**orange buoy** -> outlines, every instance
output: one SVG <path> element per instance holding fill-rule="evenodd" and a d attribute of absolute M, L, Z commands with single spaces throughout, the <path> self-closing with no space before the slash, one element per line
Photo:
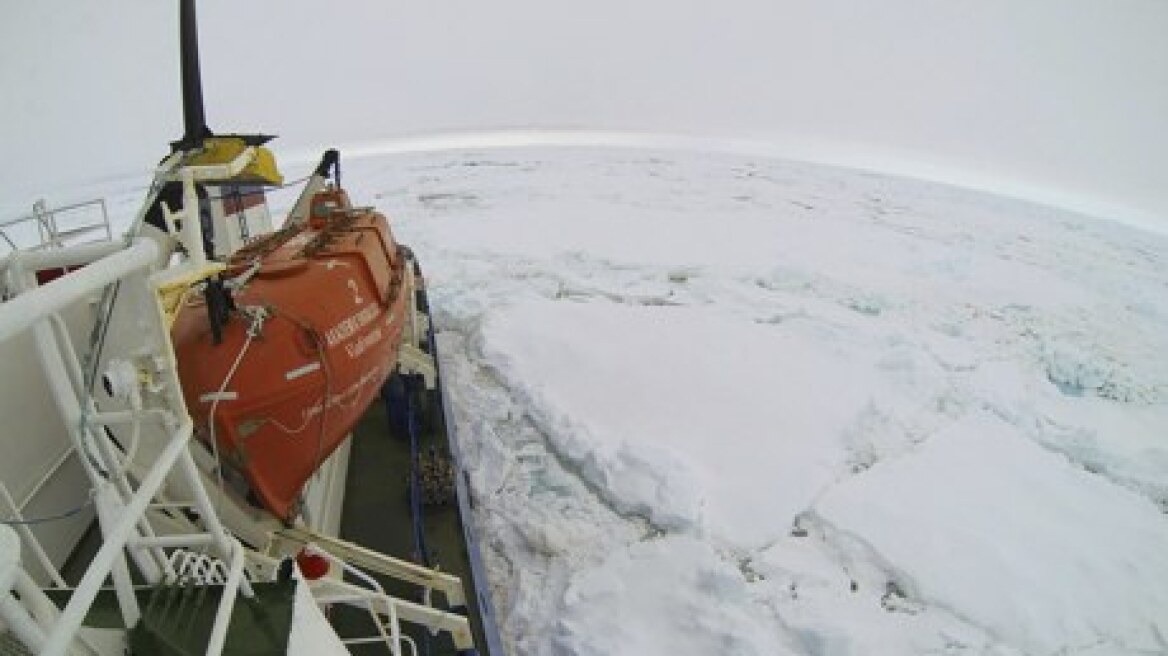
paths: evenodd
<path fill-rule="evenodd" d="M 221 330 L 221 341 L 217 344 L 203 297 L 194 298 L 180 311 L 172 330 L 184 394 L 199 437 L 216 440 L 225 463 L 243 473 L 255 497 L 276 516 L 286 520 L 292 516 L 303 484 L 344 440 L 394 369 L 410 306 L 405 281 L 406 256 L 394 241 L 385 217 L 372 209 L 352 207 L 344 190 L 332 189 L 314 194 L 308 219 L 267 235 L 235 253 L 228 265 L 234 310 Z"/>

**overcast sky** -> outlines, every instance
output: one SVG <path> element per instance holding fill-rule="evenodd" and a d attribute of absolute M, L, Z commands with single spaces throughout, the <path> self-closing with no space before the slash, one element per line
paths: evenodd
<path fill-rule="evenodd" d="M 439 133 L 507 129 L 597 129 L 747 140 L 781 155 L 854 165 L 966 183 L 1062 204 L 1131 221 L 1168 220 L 1168 4 L 1162 0 L 720 0 L 591 0 L 571 4 L 541 0 L 340 1 L 325 3 L 302 0 L 203 0 L 199 7 L 207 113 L 212 130 L 280 133 L 282 149 Z M 181 131 L 175 37 L 176 3 L 155 0 L 100 3 L 73 1 L 8 3 L 0 27 L 0 105 L 4 150 L 0 202 L 25 202 L 32 193 L 89 178 L 147 168 Z"/>

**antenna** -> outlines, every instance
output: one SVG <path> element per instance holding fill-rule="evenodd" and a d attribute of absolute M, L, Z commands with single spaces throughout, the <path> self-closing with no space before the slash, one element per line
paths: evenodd
<path fill-rule="evenodd" d="M 180 50 L 184 127 L 184 133 L 181 139 L 172 143 L 172 151 L 186 150 L 202 145 L 204 139 L 214 135 L 206 124 L 203 102 L 198 46 L 198 38 L 195 5 L 195 0 L 180 0 Z"/>

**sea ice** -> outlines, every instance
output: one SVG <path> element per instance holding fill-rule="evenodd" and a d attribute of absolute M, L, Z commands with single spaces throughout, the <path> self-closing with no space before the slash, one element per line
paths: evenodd
<path fill-rule="evenodd" d="M 815 511 L 828 523 L 857 537 L 887 561 L 890 575 L 911 599 L 952 610 L 1009 643 L 1038 654 L 1095 646 L 1109 646 L 1116 653 L 1150 653 L 1168 647 L 1168 585 L 1168 519 L 1147 499 L 1089 473 L 1019 435 L 1012 425 L 975 414 L 935 435 L 917 451 L 871 469 L 834 488 L 817 503 Z"/>

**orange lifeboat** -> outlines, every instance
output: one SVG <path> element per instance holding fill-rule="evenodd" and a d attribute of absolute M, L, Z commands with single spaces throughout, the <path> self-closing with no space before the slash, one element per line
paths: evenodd
<path fill-rule="evenodd" d="M 384 216 L 368 208 L 353 208 L 344 190 L 330 189 L 312 195 L 309 216 L 244 247 L 230 259 L 226 275 L 234 279 L 229 320 L 213 330 L 204 299 L 191 300 L 178 315 L 172 331 L 185 398 L 200 437 L 217 441 L 222 460 L 244 474 L 256 499 L 284 521 L 293 517 L 302 487 L 317 468 L 340 445 L 393 371 L 409 310 L 405 251 L 396 245 Z"/>

